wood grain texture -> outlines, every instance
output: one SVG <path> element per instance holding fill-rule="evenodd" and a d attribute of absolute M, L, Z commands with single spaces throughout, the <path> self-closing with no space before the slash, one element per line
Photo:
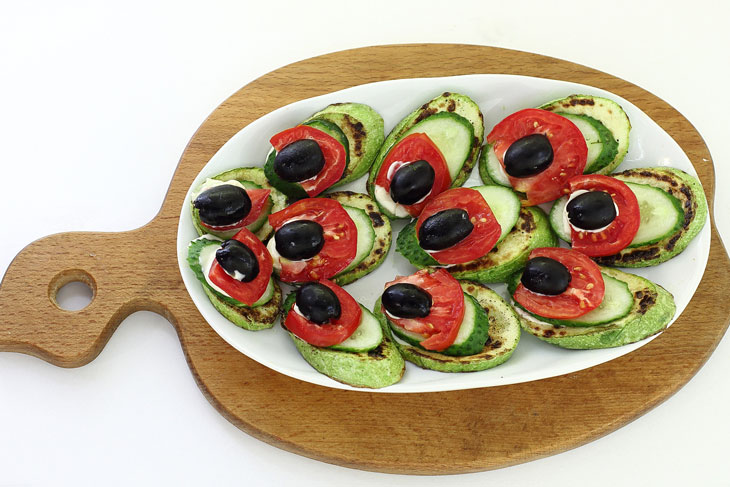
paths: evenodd
<path fill-rule="evenodd" d="M 285 66 L 245 86 L 216 109 L 194 135 L 182 157 L 160 213 L 151 223 L 134 231 L 116 234 L 74 233 L 49 236 L 32 243 L 15 258 L 0 285 L 0 350 L 27 353 L 64 367 L 80 366 L 94 359 L 118 325 L 128 314 L 141 309 L 159 312 L 175 325 L 190 367 L 204 395 L 227 419 L 249 434 L 284 449 L 319 460 L 350 467 L 394 473 L 441 474 L 486 470 L 524 462 L 573 448 L 611 432 L 656 406 L 685 384 L 709 357 L 729 325 L 730 301 L 724 296 L 730 282 L 730 263 L 713 225 L 709 264 L 699 288 L 683 315 L 662 335 L 639 350 L 591 369 L 540 381 L 492 388 L 424 394 L 383 394 L 337 390 L 302 382 L 269 370 L 231 348 L 204 322 L 185 290 L 177 267 L 175 243 L 179 211 L 188 187 L 201 168 L 232 135 L 257 118 L 287 103 L 360 84 L 390 79 L 484 73 L 503 73 L 542 77 L 588 84 L 608 90 L 631 101 L 661 125 L 682 147 L 697 170 L 712 206 L 714 172 L 708 148 L 688 121 L 664 101 L 630 83 L 580 65 L 533 54 L 479 46 L 443 44 L 371 47 L 335 53 Z M 90 283 L 95 297 L 89 307 L 77 312 L 63 311 L 53 303 L 54 290 L 72 279 Z M 154 236 L 158 244 L 139 253 L 138 240 Z M 456 411 L 447 425 L 443 420 L 443 411 Z M 418 421 L 413 421 L 413 410 L 419 411 Z M 296 400 L 296 414 L 292 413 L 291 403 Z"/>

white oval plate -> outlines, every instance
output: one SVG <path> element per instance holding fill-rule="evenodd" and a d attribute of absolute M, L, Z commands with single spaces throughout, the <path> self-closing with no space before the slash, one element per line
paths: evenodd
<path fill-rule="evenodd" d="M 484 115 L 486 134 L 503 118 L 520 109 L 538 106 L 546 102 L 573 94 L 587 94 L 607 97 L 619 103 L 627 113 L 632 124 L 629 151 L 619 170 L 636 167 L 669 166 L 681 169 L 696 176 L 696 172 L 685 154 L 675 141 L 644 113 L 631 103 L 609 92 L 585 85 L 545 79 L 510 75 L 483 74 L 454 77 L 393 80 L 363 85 L 297 102 L 273 111 L 243 128 L 220 149 L 198 175 L 182 203 L 177 241 L 178 262 L 185 286 L 204 318 L 223 339 L 250 358 L 276 371 L 307 382 L 342 389 L 361 390 L 337 382 L 319 373 L 303 360 L 285 331 L 277 324 L 271 329 L 255 332 L 241 329 L 221 316 L 210 303 L 186 261 L 188 243 L 198 236 L 190 218 L 190 193 L 207 178 L 235 167 L 262 166 L 270 147 L 268 140 L 272 135 L 297 124 L 328 104 L 339 102 L 358 102 L 370 105 L 384 117 L 386 136 L 394 125 L 418 106 L 447 90 L 468 95 L 479 105 Z M 542 379 L 582 370 L 616 358 L 638 349 L 653 338 L 614 349 L 573 351 L 546 344 L 527 333 L 523 333 L 520 342 L 511 358 L 502 365 L 485 371 L 469 373 L 443 373 L 421 369 L 409 363 L 401 382 L 376 392 L 417 393 L 496 386 Z M 682 254 L 659 266 L 629 271 L 661 284 L 674 295 L 677 306 L 676 319 L 686 307 L 700 282 L 707 262 L 710 244 L 709 224 L 703 229 Z M 416 270 L 392 248 L 383 265 L 376 271 L 348 286 L 347 290 L 371 310 L 386 281 L 412 273 Z M 365 193 L 365 177 L 342 188 Z M 465 186 L 481 185 L 478 173 L 475 169 Z M 405 224 L 401 220 L 393 225 L 393 248 L 396 234 Z M 505 285 L 491 285 L 499 294 L 506 295 Z"/>

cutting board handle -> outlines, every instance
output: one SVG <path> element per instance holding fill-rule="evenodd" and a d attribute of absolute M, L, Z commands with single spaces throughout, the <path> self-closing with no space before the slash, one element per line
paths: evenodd
<path fill-rule="evenodd" d="M 84 365 L 96 357 L 120 322 L 135 310 L 152 310 L 169 317 L 166 307 L 162 304 L 163 288 L 180 282 L 178 267 L 169 265 L 175 253 L 174 238 L 159 238 L 159 226 L 154 222 L 133 231 L 117 233 L 90 233 L 84 232 L 62 233 L 44 237 L 30 244 L 16 256 L 0 284 L 0 351 L 14 351 L 33 355 L 59 366 L 70 367 Z M 88 285 L 92 291 L 92 300 L 85 308 L 75 311 L 64 310 L 58 304 L 56 297 L 58 290 L 65 285 L 78 280 Z"/>

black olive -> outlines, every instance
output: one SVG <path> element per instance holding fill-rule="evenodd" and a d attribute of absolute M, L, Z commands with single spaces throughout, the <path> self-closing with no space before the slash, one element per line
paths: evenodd
<path fill-rule="evenodd" d="M 289 260 L 302 260 L 311 258 L 318 254 L 325 244 L 322 226 L 313 221 L 307 220 L 295 220 L 284 225 L 276 231 L 274 236 L 276 249 L 279 254 Z"/>
<path fill-rule="evenodd" d="M 415 285 L 407 283 L 399 283 L 386 288 L 382 296 L 382 303 L 385 308 L 392 316 L 400 318 L 422 318 L 429 315 L 432 303 L 432 299 L 430 294 L 419 287 Z"/>
<path fill-rule="evenodd" d="M 255 255 L 246 245 L 236 240 L 226 240 L 216 252 L 216 260 L 225 271 L 232 275 L 237 271 L 240 275 L 238 279 L 243 282 L 249 282 L 256 278 L 259 273 L 259 265 Z"/>
<path fill-rule="evenodd" d="M 207 189 L 197 196 L 192 205 L 199 210 L 199 216 L 202 222 L 212 226 L 222 226 L 237 223 L 248 215 L 251 209 L 251 200 L 247 193 L 243 188 L 229 184 L 224 184 Z"/>
<path fill-rule="evenodd" d="M 583 193 L 570 200 L 566 207 L 569 221 L 574 227 L 586 230 L 595 230 L 609 225 L 617 216 L 613 199 L 608 193 L 601 191 L 592 191 Z"/>
<path fill-rule="evenodd" d="M 521 138 L 513 142 L 504 154 L 504 162 L 505 170 L 509 176 L 520 178 L 532 176 L 541 172 L 548 168 L 552 162 L 554 156 L 553 149 L 547 136 L 540 134 L 533 134 Z"/>
<path fill-rule="evenodd" d="M 452 246 L 464 239 L 471 233 L 474 227 L 469 218 L 468 214 L 465 210 L 458 208 L 455 208 L 441 211 L 427 218 L 420 227 L 418 234 L 419 245 L 426 250 L 442 250 Z"/>
<path fill-rule="evenodd" d="M 309 139 L 302 139 L 293 142 L 283 148 L 276 154 L 274 162 L 274 170 L 277 175 L 284 180 L 290 182 L 298 182 L 306 180 L 315 176 L 321 171 L 325 163 L 323 152 L 316 141 Z"/>
<path fill-rule="evenodd" d="M 406 205 L 411 205 L 417 202 L 429 194 L 433 186 L 435 176 L 435 172 L 432 166 L 426 160 L 419 160 L 401 167 L 395 172 L 391 181 L 390 191 L 390 195 L 394 202 Z"/>
<path fill-rule="evenodd" d="M 303 285 L 296 293 L 296 305 L 302 315 L 309 320 L 317 324 L 322 324 L 326 323 L 330 320 L 339 318 L 341 314 L 341 305 L 336 295 L 331 289 L 320 283 L 313 282 Z"/>
<path fill-rule="evenodd" d="M 567 267 L 561 263 L 553 259 L 545 257 L 536 257 L 528 261 L 521 278 L 521 282 L 526 288 L 534 292 L 547 295 L 557 295 L 563 293 L 568 287 L 571 280 L 571 276 Z"/>

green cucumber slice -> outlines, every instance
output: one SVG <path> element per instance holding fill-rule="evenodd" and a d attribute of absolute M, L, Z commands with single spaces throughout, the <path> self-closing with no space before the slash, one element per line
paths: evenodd
<path fill-rule="evenodd" d="M 405 132 L 402 137 L 415 133 L 425 133 L 438 148 L 444 156 L 452 182 L 456 179 L 465 163 L 471 154 L 474 137 L 474 128 L 466 118 L 451 112 L 439 112 L 414 125 L 411 129 Z"/>
<path fill-rule="evenodd" d="M 571 320 L 565 320 L 546 318 L 526 310 L 520 304 L 515 302 L 515 306 L 524 312 L 532 315 L 535 319 L 559 326 L 570 326 L 583 327 L 600 325 L 618 320 L 622 318 L 628 314 L 634 305 L 634 297 L 626 283 L 610 276 L 602 272 L 605 286 L 605 290 L 604 299 L 598 307 L 578 318 Z M 521 272 L 515 274 L 510 280 L 508 288 L 511 296 L 519 283 Z"/>
<path fill-rule="evenodd" d="M 451 356 L 463 356 L 476 354 L 483 349 L 488 336 L 489 324 L 487 313 L 479 304 L 475 298 L 465 293 L 464 296 L 464 316 L 460 325 L 458 334 L 453 344 L 439 353 Z M 407 343 L 422 348 L 420 344 L 425 338 L 418 334 L 402 329 L 392 322 L 388 320 L 394 335 Z"/>
<path fill-rule="evenodd" d="M 366 352 L 377 348 L 383 340 L 383 332 L 379 320 L 364 306 L 360 305 L 362 312 L 360 323 L 352 335 L 342 342 L 327 348 L 350 352 Z"/>
<path fill-rule="evenodd" d="M 599 121 L 594 118 L 587 115 L 580 115 L 563 112 L 555 112 L 573 122 L 581 132 L 585 138 L 588 150 L 587 162 L 583 172 L 587 174 L 596 172 L 611 163 L 614 159 L 618 151 L 618 143 L 613 137 L 612 133 Z"/>
<path fill-rule="evenodd" d="M 346 273 L 353 269 L 369 255 L 375 243 L 375 232 L 370 218 L 364 209 L 357 208 L 343 205 L 344 208 L 355 223 L 357 230 L 357 245 L 356 256 L 350 264 L 337 275 Z"/>
<path fill-rule="evenodd" d="M 678 231 L 684 220 L 684 214 L 681 204 L 677 198 L 662 190 L 648 185 L 625 182 L 636 196 L 639 204 L 641 221 L 639 228 L 629 247 L 633 247 L 655 243 Z"/>
<path fill-rule="evenodd" d="M 622 162 L 628 150 L 629 144 L 629 134 L 631 127 L 628 117 L 622 108 L 612 100 L 600 97 L 585 95 L 572 95 L 565 98 L 549 102 L 538 108 L 556 112 L 560 114 L 583 115 L 593 118 L 602 124 L 612 135 L 617 144 L 615 156 L 611 159 L 595 163 L 590 172 L 602 174 L 609 174 Z"/>
<path fill-rule="evenodd" d="M 644 184 L 625 182 L 636 196 L 639 205 L 641 222 L 637 233 L 629 247 L 637 247 L 658 242 L 678 231 L 684 220 L 684 214 L 679 200 L 663 190 Z M 550 212 L 550 222 L 553 229 L 560 238 L 567 242 L 571 241 L 570 227 L 564 216 L 568 196 L 564 196 L 555 202 Z"/>
<path fill-rule="evenodd" d="M 501 242 L 514 227 L 519 217 L 521 207 L 521 203 L 519 198 L 515 192 L 508 188 L 497 186 L 481 186 L 472 188 L 480 192 L 492 211 L 501 227 L 502 232 L 497 242 Z"/>
<path fill-rule="evenodd" d="M 487 177 L 494 184 L 510 188 L 512 187 L 506 173 L 500 163 L 493 149 L 493 144 L 486 144 L 482 150 L 480 158 L 480 174 L 484 183 L 487 184 L 491 184 L 487 181 Z"/>

